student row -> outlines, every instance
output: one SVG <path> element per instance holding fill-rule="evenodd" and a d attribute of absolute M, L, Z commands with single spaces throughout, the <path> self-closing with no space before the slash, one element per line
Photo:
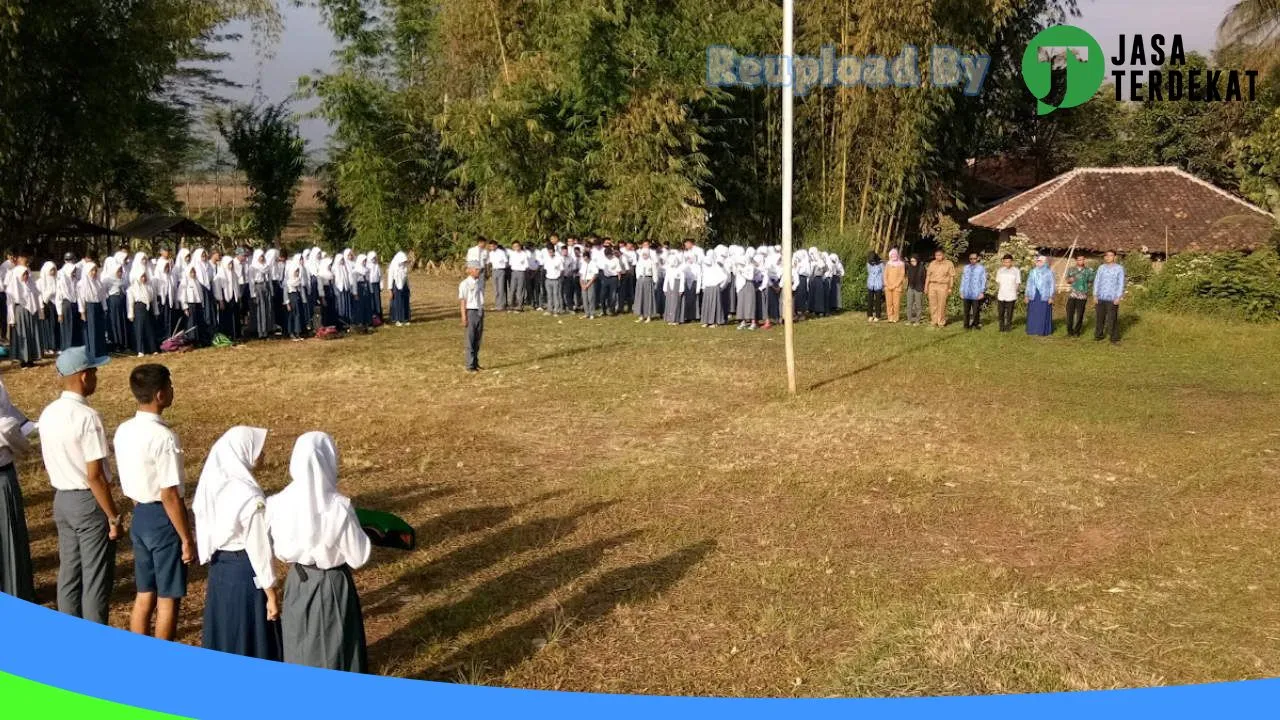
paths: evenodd
<path fill-rule="evenodd" d="M 204 648 L 324 668 L 362 672 L 368 669 L 362 614 L 351 571 L 368 562 L 372 547 L 348 499 L 338 491 L 338 451 L 331 437 L 318 431 L 297 438 L 289 464 L 290 484 L 268 499 L 254 477 L 262 461 L 267 429 L 232 427 L 210 448 L 187 513 L 183 446 L 162 415 L 174 403 L 175 391 L 168 368 L 155 364 L 139 365 L 130 375 L 130 389 L 137 402 L 137 413 L 118 427 L 110 446 L 100 414 L 88 404 L 97 389 L 97 368 L 108 362 L 75 348 L 61 354 L 57 362 L 64 390 L 42 413 L 35 426 L 44 463 L 54 490 L 53 518 L 58 534 L 57 608 L 62 612 L 106 624 L 114 581 L 116 544 L 124 535 L 124 515 L 114 494 L 110 458 L 115 455 L 120 493 L 134 505 L 128 534 L 133 548 L 136 595 L 130 623 L 132 631 L 173 640 L 190 566 L 194 561 L 209 567 L 201 636 Z M 34 602 L 29 544 L 21 496 L 11 458 L 0 472 L 5 557 L 0 574 L 0 590 Z M 22 428 L 30 423 L 4 396 L 0 432 L 10 456 L 28 449 Z M 281 600 L 274 560 L 288 565 Z"/>

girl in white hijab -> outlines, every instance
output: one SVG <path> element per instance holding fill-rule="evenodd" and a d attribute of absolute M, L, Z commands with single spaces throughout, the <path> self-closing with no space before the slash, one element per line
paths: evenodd
<path fill-rule="evenodd" d="M 206 648 L 245 656 L 277 661 L 282 659 L 279 618 L 279 604 L 266 515 L 266 500 L 252 473 L 260 462 L 268 432 L 262 428 L 232 427 L 213 446 L 206 460 L 193 500 L 192 508 L 195 516 L 197 551 L 200 562 L 209 567 L 204 616 L 202 645 Z"/>
<path fill-rule="evenodd" d="M 9 273 L 6 284 L 7 317 L 11 354 L 11 359 L 17 360 L 23 368 L 31 367 L 42 358 L 44 351 L 41 341 L 41 326 L 44 316 L 43 306 L 41 302 L 40 291 L 30 270 L 26 265 L 16 265 Z"/>
<path fill-rule="evenodd" d="M 685 291 L 686 275 L 681 268 L 682 262 L 682 254 L 674 252 L 668 252 L 664 260 L 665 271 L 662 284 L 664 300 L 664 319 L 668 325 L 679 325 L 688 320 L 684 312 L 685 306 L 681 299 Z"/>
<path fill-rule="evenodd" d="M 214 277 L 214 296 L 218 310 L 218 330 L 229 339 L 238 341 L 239 337 L 240 297 L 239 299 L 240 288 L 232 256 L 226 255 L 221 258 Z"/>
<path fill-rule="evenodd" d="M 174 312 L 176 292 L 173 267 L 173 261 L 165 256 L 157 259 L 151 276 L 152 286 L 155 298 L 158 328 L 157 339 L 165 339 L 176 331 Z"/>
<path fill-rule="evenodd" d="M 334 280 L 333 259 L 326 257 L 319 260 L 315 277 L 317 289 L 317 301 L 321 307 L 321 327 L 337 327 L 338 319 L 336 307 L 336 296 L 334 290 Z"/>
<path fill-rule="evenodd" d="M 58 270 L 56 264 L 50 261 L 42 265 L 37 282 L 42 313 L 40 324 L 41 345 L 45 355 L 55 352 L 59 346 L 57 339 L 59 324 L 60 309 L 57 299 L 59 280 Z"/>
<path fill-rule="evenodd" d="M 370 558 L 371 543 L 360 525 L 350 500 L 337 491 L 338 454 L 331 436 L 315 431 L 299 437 L 290 462 L 291 484 L 267 501 L 267 519 L 276 557 L 291 566 L 286 579 L 284 604 L 281 611 L 284 661 L 308 666 L 365 673 L 368 667 L 363 618 L 351 570 L 361 568 Z"/>
<path fill-rule="evenodd" d="M 332 268 L 334 278 L 333 285 L 335 296 L 335 309 L 339 326 L 348 326 L 352 324 L 352 293 L 354 288 L 348 260 L 345 253 L 335 258 Z"/>
<path fill-rule="evenodd" d="M 371 308 L 371 315 L 383 318 L 382 288 L 383 272 L 378 260 L 376 252 L 370 251 L 367 256 L 367 277 L 369 285 Z"/>
<path fill-rule="evenodd" d="M 126 293 L 129 285 L 124 266 L 118 255 L 106 260 L 105 274 L 101 280 L 106 292 L 106 312 L 108 327 L 107 333 L 110 345 L 115 352 L 127 351 L 129 345 L 128 328 L 128 313 Z"/>
<path fill-rule="evenodd" d="M 106 357 L 109 353 L 107 339 L 106 292 L 99 277 L 99 267 L 92 261 L 86 261 L 81 268 L 82 275 L 77 290 L 77 298 L 79 310 L 84 327 L 84 345 L 89 358 Z"/>
<path fill-rule="evenodd" d="M 286 265 L 285 293 L 288 316 L 288 331 L 293 342 L 301 341 L 307 325 L 306 313 L 308 306 L 308 283 L 304 275 L 304 269 L 301 256 L 296 256 Z"/>
<path fill-rule="evenodd" d="M 134 347 L 138 357 L 155 354 L 159 351 L 153 317 L 156 306 L 154 286 L 151 282 L 144 265 L 144 271 L 133 278 L 126 293 L 127 317 L 132 322 Z"/>
<path fill-rule="evenodd" d="M 271 267 L 268 263 L 267 256 L 261 249 L 256 249 L 253 254 L 248 273 L 253 323 L 258 339 L 269 339 L 274 329 L 274 318 L 273 305 L 274 293 L 271 275 Z"/>
<path fill-rule="evenodd" d="M 702 295 L 700 319 L 704 328 L 715 327 L 726 323 L 727 319 L 723 302 L 723 291 L 728 285 L 728 276 L 724 269 L 715 258 L 715 253 L 705 257 L 698 283 L 698 288 Z"/>
<path fill-rule="evenodd" d="M 410 290 L 408 280 L 408 258 L 406 253 L 398 252 L 393 258 L 387 269 L 387 278 L 391 294 L 391 320 L 398 327 L 410 324 Z"/>
<path fill-rule="evenodd" d="M 367 256 L 360 254 L 349 268 L 352 281 L 352 323 L 357 326 L 366 327 L 372 324 L 372 306 L 368 276 Z"/>
<path fill-rule="evenodd" d="M 78 297 L 79 271 L 75 262 L 67 262 L 58 270 L 56 302 L 59 320 L 59 350 L 66 350 L 71 347 L 83 345 L 83 329 L 81 315 L 78 306 Z"/>

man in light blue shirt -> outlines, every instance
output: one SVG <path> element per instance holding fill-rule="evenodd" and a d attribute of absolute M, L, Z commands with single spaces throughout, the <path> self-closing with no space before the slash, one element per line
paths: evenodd
<path fill-rule="evenodd" d="M 985 266 L 980 264 L 980 256 L 976 253 L 970 253 L 967 264 L 963 269 L 960 287 L 960 293 L 964 307 L 964 326 L 966 330 L 976 330 L 981 328 L 981 312 L 987 286 L 987 274 Z"/>
<path fill-rule="evenodd" d="M 1094 282 L 1094 295 L 1096 302 L 1096 321 L 1095 340 L 1102 341 L 1109 333 L 1112 344 L 1119 343 L 1118 309 L 1125 291 L 1125 272 L 1123 266 L 1118 264 L 1115 251 L 1107 251 L 1104 256 L 1104 264 L 1097 270 Z"/>

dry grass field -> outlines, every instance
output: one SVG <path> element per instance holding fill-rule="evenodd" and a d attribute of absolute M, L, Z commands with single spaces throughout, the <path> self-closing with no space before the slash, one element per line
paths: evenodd
<path fill-rule="evenodd" d="M 358 574 L 374 668 L 385 675 L 564 690 L 754 696 L 906 695 L 1068 690 L 1242 679 L 1280 674 L 1280 454 L 1280 330 L 1147 313 L 1131 319 L 1122 345 L 1050 338 L 868 324 L 855 313 L 797 325 L 800 395 L 786 397 L 781 331 L 754 333 L 524 315 L 490 315 L 479 376 L 465 374 L 453 292 L 458 278 L 415 277 L 416 324 L 337 341 L 271 342 L 170 357 L 179 396 L 170 418 L 186 445 L 190 495 L 211 442 L 233 423 L 272 430 L 259 482 L 271 492 L 283 487 L 293 438 L 315 428 L 334 434 L 342 456 L 341 487 L 362 506 L 398 511 L 419 530 L 420 548 L 411 553 L 379 550 Z M 49 487 L 38 459 L 20 466 L 41 600 L 52 603 L 57 560 Z M 103 371 L 95 403 L 113 429 L 132 412 L 126 382 L 135 360 L 121 358 Z M 58 392 L 51 367 L 5 373 L 14 401 L 33 415 Z M 113 625 L 125 627 L 133 592 L 128 543 L 120 549 Z M 198 644 L 204 572 L 195 569 L 181 641 Z"/>
<path fill-rule="evenodd" d="M 229 222 L 231 215 L 237 217 L 245 212 L 247 191 L 244 185 L 229 178 L 225 183 L 202 182 L 182 183 L 175 186 L 175 197 L 183 204 L 185 213 L 193 217 L 212 215 L 218 207 L 224 222 Z M 312 234 L 312 228 L 319 216 L 320 204 L 315 194 L 321 189 L 321 182 L 313 177 L 305 177 L 300 184 L 292 216 L 281 240 L 289 247 Z"/>

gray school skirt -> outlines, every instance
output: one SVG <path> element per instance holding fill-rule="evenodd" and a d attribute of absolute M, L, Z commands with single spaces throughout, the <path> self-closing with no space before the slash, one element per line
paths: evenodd
<path fill-rule="evenodd" d="M 282 649 L 283 660 L 288 663 L 326 669 L 363 673 L 368 672 L 367 648 L 361 606 L 349 567 L 343 566 L 327 570 L 295 564 L 288 570 L 281 611 Z"/>

